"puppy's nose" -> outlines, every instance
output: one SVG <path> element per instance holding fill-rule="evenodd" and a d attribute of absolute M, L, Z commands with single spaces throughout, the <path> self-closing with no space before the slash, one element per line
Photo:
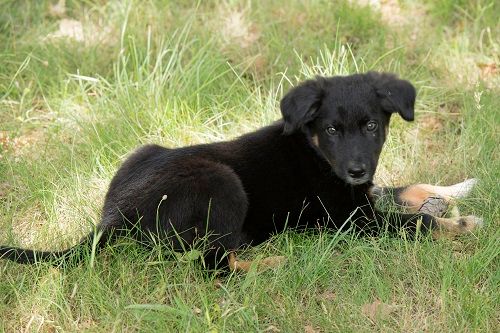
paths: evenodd
<path fill-rule="evenodd" d="M 364 166 L 351 166 L 353 167 L 349 167 L 348 172 L 349 176 L 353 178 L 359 178 L 363 177 L 366 173 Z"/>

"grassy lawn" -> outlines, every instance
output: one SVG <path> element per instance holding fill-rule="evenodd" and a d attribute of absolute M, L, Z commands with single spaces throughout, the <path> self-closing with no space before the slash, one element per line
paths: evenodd
<path fill-rule="evenodd" d="M 416 121 L 408 124 L 395 116 L 376 177 L 380 185 L 402 185 L 419 182 L 446 185 L 477 176 L 480 181 L 470 198 L 458 202 L 462 214 L 483 216 L 486 226 L 476 233 L 452 241 L 423 238 L 416 241 L 390 237 L 364 238 L 347 231 L 286 232 L 240 256 L 251 258 L 270 255 L 285 255 L 289 262 L 276 269 L 224 276 L 205 273 L 187 256 L 175 259 L 160 248 L 148 251 L 126 240 L 104 250 L 99 256 L 74 268 L 54 268 L 47 264 L 24 266 L 0 260 L 0 331 L 9 332 L 365 332 L 500 332 L 500 149 L 500 77 L 499 2 L 491 0 L 283 1 L 174 1 L 163 0 L 127 1 L 110 0 L 54 1 L 0 0 L 0 244 L 42 249 L 61 249 L 72 245 L 99 221 L 100 210 L 109 180 L 129 152 L 141 144 L 156 143 L 171 147 L 229 139 L 279 119 L 279 99 L 289 87 L 316 74 L 335 75 L 373 70 L 394 72 L 414 83 L 418 91 Z"/>

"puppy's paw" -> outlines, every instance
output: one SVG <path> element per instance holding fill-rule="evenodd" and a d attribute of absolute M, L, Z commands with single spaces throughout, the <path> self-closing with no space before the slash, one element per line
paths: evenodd
<path fill-rule="evenodd" d="M 452 238 L 459 235 L 470 233 L 481 227 L 484 223 L 482 218 L 471 215 L 467 216 L 463 216 L 448 218 L 436 218 L 437 225 L 437 229 L 433 233 L 434 238 Z"/>
<path fill-rule="evenodd" d="M 449 196 L 449 197 L 457 199 L 467 197 L 473 189 L 477 184 L 479 179 L 473 178 L 472 179 L 468 179 L 460 183 L 446 187 L 443 187 L 446 189 L 444 194 Z"/>
<path fill-rule="evenodd" d="M 229 263 L 229 268 L 233 271 L 240 271 L 249 272 L 252 266 L 255 265 L 258 271 L 262 271 L 270 268 L 274 268 L 278 267 L 282 265 L 286 262 L 287 258 L 284 256 L 273 256 L 269 257 L 261 258 L 251 261 L 241 261 L 237 260 L 235 253 L 230 253 L 228 257 Z"/>
<path fill-rule="evenodd" d="M 448 211 L 449 203 L 445 198 L 438 196 L 431 196 L 424 200 L 424 201 L 422 205 L 418 210 L 418 212 L 423 213 L 424 213 L 437 217 L 443 217 L 446 213 Z"/>

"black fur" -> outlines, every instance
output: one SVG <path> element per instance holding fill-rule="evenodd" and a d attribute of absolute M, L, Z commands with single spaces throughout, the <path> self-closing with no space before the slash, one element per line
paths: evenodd
<path fill-rule="evenodd" d="M 140 148 L 125 161 L 111 182 L 102 213 L 102 221 L 96 230 L 105 234 L 97 244 L 103 244 L 111 233 L 120 230 L 132 230 L 137 238 L 146 239 L 152 237 L 167 240 L 175 250 L 180 250 L 202 238 L 207 238 L 211 247 L 206 251 L 207 262 L 214 264 L 219 261 L 224 251 L 237 249 L 245 245 L 260 243 L 287 227 L 302 228 L 321 226 L 338 228 L 351 216 L 350 225 L 366 230 L 378 230 L 382 220 L 388 221 L 389 230 L 395 231 L 404 226 L 415 231 L 417 217 L 423 217 L 423 230 L 433 228 L 436 221 L 429 215 L 388 215 L 375 211 L 369 193 L 391 114 L 397 111 L 405 120 L 413 120 L 414 114 L 415 90 L 412 85 L 389 74 L 369 73 L 343 77 L 319 78 L 307 81 L 292 89 L 281 101 L 282 121 L 230 141 L 172 149 L 151 145 Z M 9 247 L 0 247 L 0 256 L 24 263 L 34 262 L 37 252 Z M 54 255 L 38 253 L 38 258 L 45 259 Z M 368 122 L 376 122 L 375 128 L 369 127 Z"/>

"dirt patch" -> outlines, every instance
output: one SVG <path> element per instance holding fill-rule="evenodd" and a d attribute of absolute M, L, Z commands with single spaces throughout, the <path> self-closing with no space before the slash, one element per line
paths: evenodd
<path fill-rule="evenodd" d="M 13 220 L 15 221 L 12 226 L 12 232 L 15 238 L 21 246 L 25 246 L 31 248 L 42 248 L 45 244 L 45 242 L 40 241 L 40 233 L 47 219 L 47 217 L 41 205 L 34 204 L 20 215 L 14 216 Z"/>
<path fill-rule="evenodd" d="M 92 221 L 97 224 L 100 219 L 100 213 L 105 194 L 109 183 L 108 179 L 93 177 L 92 178 L 83 180 L 72 189 L 61 190 L 54 203 L 54 222 L 52 228 L 54 233 L 59 234 L 63 234 L 69 243 L 73 244 L 79 241 L 82 235 L 88 233 L 91 227 L 90 223 L 85 223 L 85 221 Z M 84 221 L 81 217 L 85 217 Z"/>
<path fill-rule="evenodd" d="M 56 31 L 46 36 L 48 39 L 69 38 L 80 42 L 84 41 L 84 35 L 83 26 L 81 22 L 73 19 L 65 19 L 67 18 L 59 20 L 59 29 Z"/>
<path fill-rule="evenodd" d="M 215 36 L 218 36 L 218 41 L 221 51 L 231 64 L 237 65 L 241 65 L 244 70 L 242 76 L 260 77 L 264 75 L 268 67 L 268 60 L 266 56 L 266 46 L 261 43 L 262 39 L 262 34 L 261 29 L 257 23 L 251 20 L 249 9 L 222 4 L 215 11 L 216 15 L 207 21 L 207 26 L 211 28 Z"/>
<path fill-rule="evenodd" d="M 24 247 L 47 250 L 58 250 L 77 243 L 81 237 L 89 232 L 93 223 L 98 223 L 103 200 L 109 183 L 108 179 L 94 177 L 84 179 L 78 178 L 78 184 L 73 184 L 72 188 L 53 189 L 55 201 L 44 204 L 40 203 L 34 203 L 26 210 L 13 217 L 12 231 L 17 243 Z"/>
<path fill-rule="evenodd" d="M 455 86 L 462 85 L 469 89 L 473 89 L 482 82 L 487 89 L 500 89 L 500 84 L 499 65 L 495 60 L 495 55 L 489 55 L 485 53 L 481 53 L 470 50 L 458 50 L 451 48 L 443 56 L 445 63 L 446 75 L 453 78 L 448 81 Z M 462 36 L 451 40 L 450 43 L 467 47 L 471 42 L 468 37 Z M 436 66 L 441 68 L 441 59 L 436 59 Z"/>
<path fill-rule="evenodd" d="M 406 2 L 404 6 L 401 6 L 399 1 L 395 0 L 350 0 L 351 3 L 362 7 L 368 6 L 376 13 L 380 16 L 380 21 L 399 34 L 404 34 L 408 41 L 406 44 L 407 47 L 411 47 L 415 46 L 416 42 L 420 39 L 423 32 L 421 27 L 430 25 L 429 19 L 427 14 L 428 10 L 424 4 L 416 2 L 410 3 Z M 390 49 L 400 46 L 400 42 L 395 40 L 394 37 L 389 34 L 386 39 L 386 47 Z"/>
<path fill-rule="evenodd" d="M 32 130 L 22 135 L 12 137 L 7 131 L 0 131 L 0 157 L 2 157 L 2 152 L 8 152 L 16 159 L 31 154 L 40 155 L 37 151 L 36 147 L 46 142 L 47 139 L 44 128 Z"/>
<path fill-rule="evenodd" d="M 52 41 L 62 39 L 67 39 L 82 43 L 86 45 L 105 44 L 110 45 L 115 43 L 118 39 L 117 33 L 111 26 L 103 25 L 98 25 L 92 22 L 88 22 L 84 23 L 78 20 L 70 18 L 64 18 L 60 20 L 59 19 L 58 30 L 49 34 L 42 39 L 45 41 Z"/>
<path fill-rule="evenodd" d="M 413 24 L 417 21 L 421 20 L 425 15 L 425 11 L 422 5 L 412 4 L 410 9 L 401 6 L 399 1 L 395 0 L 350 0 L 351 3 L 363 7 L 368 6 L 375 12 L 380 14 L 381 21 L 392 27 L 398 27 L 406 25 Z"/>
<path fill-rule="evenodd" d="M 236 45 L 244 49 L 245 49 L 256 43 L 259 39 L 261 35 L 260 30 L 255 23 L 252 23 L 248 18 L 246 11 L 233 9 L 221 9 L 220 17 L 222 18 L 222 24 L 220 28 L 220 35 L 226 45 Z"/>

